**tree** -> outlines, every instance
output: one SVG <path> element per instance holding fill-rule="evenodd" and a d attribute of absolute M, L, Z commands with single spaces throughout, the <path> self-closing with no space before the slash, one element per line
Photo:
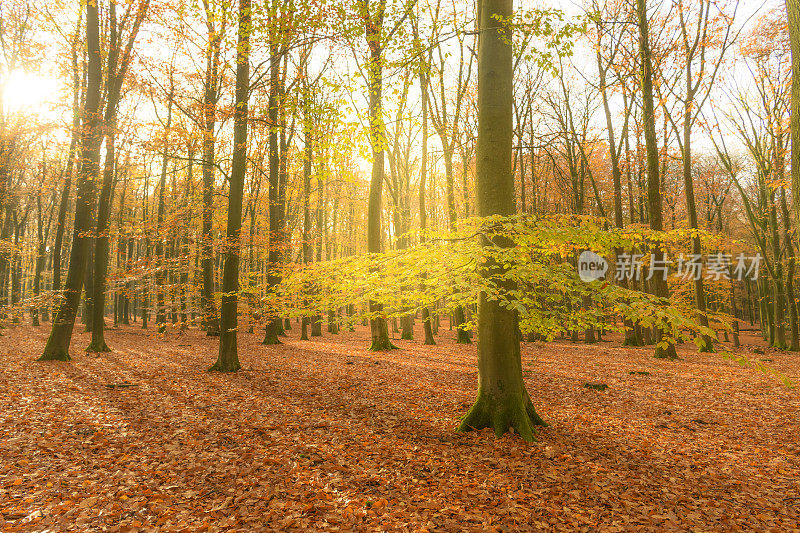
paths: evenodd
<path fill-rule="evenodd" d="M 675 8 L 678 13 L 681 61 L 683 61 L 685 92 L 677 97 L 683 108 L 682 135 L 676 136 L 682 158 L 683 181 L 689 227 L 695 230 L 699 228 L 693 179 L 692 140 L 692 130 L 705 102 L 709 97 L 726 52 L 736 38 L 731 38 L 731 19 L 721 13 L 715 16 L 711 16 L 712 0 L 703 0 L 697 3 L 697 13 L 693 12 L 683 0 L 676 0 Z M 700 323 L 704 326 L 708 326 L 706 297 L 703 276 L 694 279 L 695 302 L 698 310 Z M 692 254 L 699 257 L 702 252 L 700 238 L 696 235 L 692 239 Z M 707 336 L 702 338 L 701 352 L 713 351 L 713 341 Z M 665 110 L 665 116 L 671 121 L 677 135 L 680 128 L 673 120 L 671 114 Z M 723 36 L 720 41 L 714 34 L 722 32 Z M 690 17 L 695 18 L 696 22 L 693 27 Z M 717 49 L 716 55 L 712 55 L 713 49 Z"/>
<path fill-rule="evenodd" d="M 440 44 L 436 48 L 438 60 L 435 66 L 431 64 L 431 70 L 436 76 L 438 91 L 432 90 L 425 97 L 430 109 L 430 118 L 440 140 L 444 159 L 446 199 L 449 228 L 451 232 L 456 231 L 457 217 L 455 199 L 454 157 L 456 144 L 461 140 L 459 123 L 462 113 L 462 109 L 472 73 L 472 54 L 463 46 L 459 46 L 458 71 L 455 81 L 456 92 L 452 109 L 448 105 L 448 96 L 446 92 L 447 68 L 446 53 L 437 31 L 431 38 Z M 462 344 L 471 344 L 470 333 L 463 326 L 465 322 L 465 310 L 459 305 L 453 312 L 456 329 L 456 342 Z M 437 0 L 434 16 L 437 20 L 440 9 L 440 0 Z M 430 80 L 426 81 L 426 89 L 430 88 Z M 465 62 L 465 54 L 469 54 L 469 60 Z"/>
<path fill-rule="evenodd" d="M 649 22 L 646 4 L 646 0 L 636 0 L 636 9 L 638 21 L 641 87 L 642 93 L 642 115 L 646 149 L 648 213 L 650 228 L 657 231 L 663 231 L 663 223 L 659 155 L 656 136 L 653 88 L 653 79 L 652 54 L 650 46 Z M 659 328 L 656 332 L 656 350 L 655 354 L 656 358 L 678 359 L 674 343 L 663 339 L 663 333 Z M 652 277 L 652 292 L 657 296 L 664 298 L 668 297 L 667 281 L 660 274 Z M 660 244 L 655 244 L 652 256 L 655 263 L 663 264 L 666 257 Z"/>
<path fill-rule="evenodd" d="M 132 27 L 123 49 L 122 38 L 128 16 L 123 17 L 123 22 L 117 21 L 116 8 L 116 0 L 112 0 L 109 9 L 110 44 L 106 68 L 106 98 L 103 125 L 106 147 L 106 151 L 101 188 L 98 203 L 93 275 L 95 279 L 92 286 L 92 315 L 89 319 L 91 323 L 92 339 L 86 352 L 106 352 L 111 351 L 105 342 L 104 333 L 105 296 L 110 244 L 109 230 L 112 205 L 116 158 L 115 151 L 118 106 L 122 95 L 122 86 L 132 58 L 133 47 L 140 27 L 144 20 L 149 4 L 149 0 L 143 0 L 138 5 Z"/>
<path fill-rule="evenodd" d="M 100 49 L 98 6 L 96 2 L 86 2 L 86 37 L 88 62 L 86 95 L 81 136 L 81 165 L 76 184 L 77 195 L 73 237 L 69 267 L 64 287 L 63 301 L 53 322 L 53 326 L 42 355 L 38 360 L 70 360 L 69 348 L 83 285 L 89 246 L 91 241 L 92 221 L 92 211 L 96 192 L 94 182 L 99 176 L 99 167 L 102 120 L 100 94 L 102 71 Z"/>
<path fill-rule="evenodd" d="M 369 49 L 369 56 L 367 60 L 367 78 L 369 101 L 369 133 L 373 159 L 369 193 L 367 227 L 367 252 L 372 253 L 381 253 L 381 229 L 382 189 L 385 176 L 385 156 L 386 138 L 382 104 L 384 56 L 384 21 L 386 9 L 386 0 L 379 0 L 371 13 L 369 0 L 360 0 L 358 7 L 364 24 L 366 41 Z M 371 338 L 370 350 L 379 351 L 397 348 L 389 341 L 388 326 L 383 311 L 382 304 L 370 300 L 369 305 L 372 316 L 370 320 Z"/>
<path fill-rule="evenodd" d="M 75 156 L 78 148 L 77 144 L 81 133 L 81 93 L 84 87 L 81 82 L 80 72 L 78 64 L 78 43 L 82 18 L 81 12 L 71 43 L 72 87 L 73 91 L 72 114 L 72 128 L 70 134 L 70 143 L 68 153 L 66 157 L 66 168 L 64 174 L 64 181 L 60 198 L 57 220 L 56 231 L 52 254 L 53 274 L 53 289 L 57 291 L 61 289 L 61 262 L 63 238 L 65 231 L 66 217 L 73 175 L 77 169 L 77 164 Z"/>
<path fill-rule="evenodd" d="M 513 215 L 516 210 L 512 167 L 513 109 L 513 58 L 510 21 L 513 11 L 513 0 L 483 0 L 479 3 L 478 76 L 478 132 L 476 154 L 476 196 L 479 216 Z M 477 335 L 479 386 L 476 401 L 460 423 L 459 431 L 491 427 L 498 437 L 512 428 L 526 441 L 534 441 L 534 427 L 547 425 L 536 412 L 523 381 L 517 312 L 501 305 L 499 300 L 489 298 L 485 292 L 479 295 Z M 486 279 L 503 271 L 504 266 L 488 261 L 480 267 L 482 274 Z M 485 246 L 508 247 L 514 245 L 509 239 L 495 239 L 495 242 L 484 242 Z M 515 288 L 506 284 L 503 289 L 510 291 Z"/>
<path fill-rule="evenodd" d="M 426 204 L 428 165 L 428 76 L 427 67 L 419 34 L 418 16 L 414 15 L 411 20 L 414 37 L 415 50 L 420 54 L 419 67 L 419 81 L 422 112 L 421 139 L 421 153 L 418 204 L 419 208 L 420 241 L 423 245 L 426 239 L 425 232 L 427 228 L 427 215 Z M 430 310 L 424 306 L 421 312 L 424 336 L 424 345 L 436 345 L 432 332 Z M 421 276 L 424 282 L 427 276 L 425 272 Z"/>
<path fill-rule="evenodd" d="M 250 0 L 240 0 L 237 55 L 236 65 L 236 87 L 234 117 L 233 157 L 230 180 L 226 244 L 222 287 L 223 293 L 220 314 L 220 339 L 218 359 L 210 369 L 214 371 L 231 372 L 238 371 L 241 367 L 238 357 L 237 345 L 239 274 L 239 262 L 241 247 L 242 212 L 244 184 L 247 166 L 248 126 L 248 105 L 250 85 L 249 67 L 251 24 L 251 7 Z"/>
<path fill-rule="evenodd" d="M 208 0 L 203 0 L 207 33 L 206 56 L 206 65 L 204 85 L 202 126 L 203 136 L 202 150 L 203 156 L 202 172 L 203 178 L 202 194 L 203 200 L 201 240 L 202 284 L 201 302 L 203 315 L 203 325 L 208 336 L 219 336 L 219 320 L 214 299 L 213 219 L 213 200 L 215 184 L 216 146 L 216 128 L 221 79 L 220 56 L 227 23 L 227 18 L 224 11 L 221 16 L 216 14 Z"/>
<path fill-rule="evenodd" d="M 800 0 L 786 0 L 786 5 L 788 16 L 788 28 L 792 58 L 792 80 L 791 103 L 791 176 L 795 221 L 795 227 L 800 229 Z M 795 238 L 800 238 L 797 234 Z"/>

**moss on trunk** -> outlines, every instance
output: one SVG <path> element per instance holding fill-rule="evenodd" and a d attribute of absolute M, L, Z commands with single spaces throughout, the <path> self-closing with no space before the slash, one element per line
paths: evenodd
<path fill-rule="evenodd" d="M 478 398 L 462 420 L 457 429 L 461 432 L 486 428 L 492 428 L 496 436 L 500 437 L 511 429 L 527 442 L 535 442 L 535 426 L 545 427 L 548 425 L 537 413 L 527 393 L 524 389 L 506 393 L 496 390 L 490 393 L 481 388 L 478 393 Z"/>
<path fill-rule="evenodd" d="M 376 318 L 370 321 L 372 338 L 370 347 L 370 351 L 386 351 L 395 349 L 399 348 L 390 342 L 388 332 L 388 324 L 384 318 Z"/>

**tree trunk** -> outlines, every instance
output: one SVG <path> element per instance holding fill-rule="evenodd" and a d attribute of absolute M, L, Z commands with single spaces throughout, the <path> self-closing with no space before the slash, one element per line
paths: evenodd
<path fill-rule="evenodd" d="M 420 85 L 422 104 L 422 146 L 419 188 L 420 243 L 424 245 L 426 238 L 425 234 L 427 227 L 426 196 L 426 189 L 428 158 L 428 96 L 427 75 L 425 69 L 421 67 L 420 72 Z M 424 345 L 436 345 L 432 331 L 430 312 L 427 306 L 422 308 L 421 312 L 424 336 Z M 427 278 L 427 273 L 424 272 L 420 274 L 423 281 Z M 421 48 L 418 35 L 416 35 L 418 48 Z"/>
<path fill-rule="evenodd" d="M 279 113 L 281 88 L 280 69 L 280 51 L 277 37 L 271 34 L 270 53 L 270 79 L 268 107 L 270 128 L 269 135 L 269 242 L 266 277 L 267 281 L 267 297 L 271 296 L 281 279 L 277 272 L 282 256 L 284 241 L 284 221 L 280 189 L 281 185 L 280 148 L 278 132 L 279 124 Z M 269 345 L 282 344 L 278 337 L 283 331 L 280 317 L 275 310 L 268 310 L 264 315 L 266 320 L 265 335 L 262 344 Z"/>
<path fill-rule="evenodd" d="M 324 208 L 324 188 L 323 181 L 318 173 L 317 180 L 317 204 L 315 230 L 316 261 L 321 263 L 322 257 L 323 212 Z M 317 312 L 311 319 L 311 336 L 322 336 L 322 316 Z M 315 296 L 319 289 L 315 287 L 313 296 Z"/>
<path fill-rule="evenodd" d="M 655 115 L 653 97 L 653 74 L 651 52 L 649 38 L 649 24 L 646 6 L 646 0 L 637 0 L 636 4 L 638 17 L 639 47 L 643 107 L 642 110 L 646 148 L 648 215 L 650 228 L 657 231 L 663 231 L 659 160 L 655 125 Z M 663 332 L 659 328 L 656 334 L 656 343 L 655 358 L 677 359 L 675 344 L 663 340 Z M 664 299 L 669 297 L 666 279 L 657 275 L 651 279 L 653 294 Z M 655 262 L 663 262 L 665 257 L 663 249 L 659 244 L 654 244 L 653 253 Z"/>
<path fill-rule="evenodd" d="M 70 360 L 69 348 L 81 294 L 86 267 L 88 247 L 91 241 L 92 221 L 92 207 L 94 203 L 95 191 L 94 182 L 99 176 L 100 143 L 101 139 L 100 90 L 102 72 L 100 50 L 98 3 L 86 2 L 86 34 L 88 65 L 87 74 L 87 84 L 81 147 L 81 166 L 76 185 L 77 189 L 76 208 L 73 238 L 68 272 L 64 288 L 64 300 L 55 318 L 51 332 L 40 360 Z"/>
<path fill-rule="evenodd" d="M 386 6 L 386 0 L 379 0 L 375 15 L 369 14 L 368 0 L 360 0 L 366 24 L 366 39 L 370 54 L 367 67 L 369 100 L 370 142 L 372 148 L 373 160 L 368 199 L 367 238 L 367 252 L 372 253 L 381 253 L 381 231 L 382 187 L 384 179 L 385 137 L 385 129 L 382 114 L 383 51 L 382 36 L 383 17 Z M 383 315 L 383 307 L 379 302 L 369 301 L 371 340 L 370 350 L 375 351 L 389 350 L 397 348 L 389 340 L 387 321 Z"/>
<path fill-rule="evenodd" d="M 791 128 L 791 176 L 795 223 L 795 228 L 800 228 L 800 0 L 785 0 L 788 14 L 788 30 L 792 55 L 792 69 Z M 800 232 L 795 236 L 800 238 Z"/>
<path fill-rule="evenodd" d="M 203 178 L 202 197 L 202 230 L 200 246 L 201 253 L 202 279 L 201 305 L 203 314 L 201 323 L 208 336 L 219 336 L 219 321 L 214 297 L 215 287 L 213 239 L 213 198 L 215 186 L 215 132 L 217 105 L 219 97 L 219 59 L 222 35 L 215 31 L 210 14 L 208 20 L 208 47 L 206 51 L 206 70 L 203 105 L 203 157 L 202 170 Z"/>
<path fill-rule="evenodd" d="M 684 111 L 683 138 L 683 175 L 687 212 L 690 228 L 699 229 L 698 222 L 692 172 L 691 132 L 693 108 L 692 85 L 694 80 L 691 76 L 690 63 L 687 62 L 687 99 Z M 706 312 L 706 301 L 703 278 L 702 276 L 695 276 L 694 283 L 695 302 L 701 326 L 708 327 L 709 323 Z M 708 335 L 702 335 L 702 343 L 699 348 L 700 352 L 714 352 L 712 340 Z M 691 240 L 693 256 L 701 256 L 702 249 L 699 235 L 694 235 Z"/>
<path fill-rule="evenodd" d="M 81 86 L 80 72 L 78 67 L 77 52 L 79 32 L 78 27 L 72 48 L 73 88 L 73 118 L 71 138 L 64 175 L 64 181 L 59 204 L 56 231 L 52 255 L 53 269 L 53 289 L 57 294 L 61 287 L 61 259 L 66 220 L 66 214 L 68 205 L 73 175 L 75 171 L 80 171 L 75 160 L 77 145 L 81 131 L 81 104 L 80 100 Z"/>
<path fill-rule="evenodd" d="M 30 313 L 33 326 L 39 326 L 39 310 L 37 301 L 41 288 L 41 276 L 44 266 L 46 255 L 46 245 L 43 227 L 43 215 L 42 211 L 41 194 L 36 197 L 37 209 L 37 241 L 36 256 L 34 260 L 34 277 L 33 288 L 34 304 L 31 308 Z M 46 167 L 43 162 L 42 168 L 43 182 L 46 174 L 45 171 Z"/>
<path fill-rule="evenodd" d="M 247 162 L 247 139 L 249 84 L 249 60 L 251 23 L 250 0 L 240 0 L 236 76 L 236 88 L 234 118 L 234 136 L 233 157 L 230 178 L 229 200 L 227 226 L 227 237 L 223 275 L 222 302 L 220 313 L 220 339 L 218 360 L 209 370 L 215 371 L 232 372 L 238 371 L 241 367 L 238 357 L 237 338 L 239 275 L 239 259 L 241 248 L 241 237 L 243 194 Z"/>
<path fill-rule="evenodd" d="M 172 111 L 174 96 L 173 70 L 170 70 L 170 86 L 167 98 L 167 116 L 164 133 L 162 152 L 162 162 L 160 174 L 157 216 L 157 230 L 155 251 L 157 264 L 156 269 L 156 325 L 159 333 L 164 333 L 166 329 L 166 307 L 164 287 L 167 265 L 164 242 L 167 238 L 164 226 L 167 167 L 169 160 L 170 141 L 169 137 L 172 124 Z"/>
<path fill-rule="evenodd" d="M 303 163 L 303 211 L 302 252 L 304 265 L 307 266 L 311 264 L 313 257 L 313 251 L 311 243 L 311 221 L 310 202 L 313 147 L 311 139 L 312 120 L 310 116 L 310 105 L 307 100 L 304 104 L 305 112 L 304 121 L 305 151 Z M 310 321 L 310 317 L 303 315 L 300 340 L 308 340 L 308 328 Z M 306 300 L 304 303 L 307 310 L 310 296 L 311 298 L 312 287 L 305 287 Z"/>
<path fill-rule="evenodd" d="M 478 130 L 476 154 L 476 193 L 479 216 L 501 215 L 508 216 L 515 213 L 514 177 L 511 166 L 513 127 L 512 113 L 513 85 L 512 51 L 510 29 L 507 25 L 501 33 L 504 22 L 512 18 L 513 0 L 483 0 L 479 3 L 478 82 Z M 477 400 L 458 426 L 460 431 L 490 427 L 498 437 L 512 428 L 526 441 L 534 441 L 534 426 L 546 424 L 535 411 L 523 381 L 517 313 L 500 305 L 500 301 L 488 299 L 484 292 L 479 295 L 477 341 L 479 380 Z M 486 262 L 481 268 L 481 274 L 487 278 L 504 267 Z M 505 239 L 494 244 L 509 247 L 512 243 Z"/>
<path fill-rule="evenodd" d="M 94 269 L 93 300 L 95 304 L 93 308 L 93 314 L 90 318 L 92 325 L 92 338 L 86 352 L 111 352 L 104 339 L 104 323 L 106 276 L 108 266 L 109 248 L 109 223 L 113 200 L 113 182 L 115 155 L 115 123 L 106 124 L 106 153 L 101 190 L 98 202 L 97 227 L 95 246 Z"/>

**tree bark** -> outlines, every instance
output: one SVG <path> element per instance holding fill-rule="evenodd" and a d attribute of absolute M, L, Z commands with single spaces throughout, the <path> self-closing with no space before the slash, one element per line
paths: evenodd
<path fill-rule="evenodd" d="M 220 53 L 225 17 L 222 18 L 223 26 L 218 32 L 215 26 L 213 14 L 209 12 L 205 15 L 207 19 L 208 41 L 206 53 L 206 66 L 203 108 L 203 162 L 202 166 L 203 182 L 202 192 L 203 200 L 202 217 L 201 254 L 202 280 L 201 305 L 203 313 L 202 324 L 208 336 L 219 336 L 219 320 L 214 298 L 215 286 L 213 240 L 213 198 L 215 186 L 215 133 L 217 106 L 219 98 L 219 77 Z"/>
<path fill-rule="evenodd" d="M 280 143 L 279 139 L 280 117 L 279 113 L 281 89 L 280 66 L 281 55 L 277 36 L 273 34 L 270 38 L 270 80 L 268 102 L 269 123 L 270 127 L 269 136 L 269 244 L 266 276 L 268 288 L 268 297 L 274 293 L 275 288 L 281 280 L 277 270 L 282 260 L 284 241 L 284 221 L 282 205 L 282 197 L 280 193 L 281 179 Z M 283 331 L 281 317 L 274 310 L 265 313 L 266 322 L 265 335 L 262 344 L 269 345 L 282 344 L 278 337 Z"/>
<path fill-rule="evenodd" d="M 503 21 L 510 20 L 513 10 L 513 0 L 483 0 L 479 3 L 478 84 L 478 130 L 476 154 L 476 195 L 479 216 L 502 215 L 507 216 L 515 214 L 514 175 L 511 167 L 512 153 L 513 121 L 512 117 L 513 75 L 510 26 L 503 27 Z M 517 313 L 500 305 L 499 301 L 490 299 L 482 292 L 479 296 L 477 341 L 479 380 L 477 400 L 458 426 L 460 431 L 490 427 L 498 437 L 512 428 L 526 441 L 534 441 L 534 426 L 546 424 L 535 411 L 523 381 Z M 504 267 L 488 262 L 481 266 L 481 274 L 487 278 Z M 509 246 L 513 244 L 506 239 L 494 245 Z"/>
<path fill-rule="evenodd" d="M 249 66 L 251 19 L 250 0 L 240 0 L 236 76 L 236 88 L 234 118 L 234 137 L 233 156 L 230 179 L 226 250 L 223 274 L 222 301 L 220 313 L 220 339 L 218 360 L 209 370 L 215 371 L 230 372 L 238 371 L 241 367 L 238 357 L 237 339 L 239 276 L 239 262 L 241 247 L 241 235 L 243 195 L 247 164 L 247 143 L 249 80 Z"/>
<path fill-rule="evenodd" d="M 156 282 L 156 326 L 159 333 L 164 333 L 166 329 L 166 307 L 164 287 L 167 265 L 164 242 L 167 238 L 164 226 L 165 210 L 165 199 L 167 180 L 167 169 L 169 158 L 170 141 L 169 137 L 172 124 L 172 112 L 174 96 L 174 84 L 172 67 L 170 67 L 170 85 L 167 97 L 167 117 L 164 132 L 162 152 L 162 162 L 160 174 L 157 216 L 157 231 L 155 247 L 157 266 L 155 278 Z"/>
<path fill-rule="evenodd" d="M 657 144 L 653 95 L 653 73 L 651 52 L 649 38 L 649 24 L 646 6 L 646 0 L 636 0 L 636 4 L 638 20 L 640 67 L 643 106 L 642 111 L 646 149 L 648 215 L 650 228 L 657 231 L 663 231 L 661 188 L 660 181 L 659 154 Z M 674 343 L 668 342 L 663 346 L 663 332 L 658 328 L 656 342 L 655 358 L 678 359 Z M 666 280 L 661 276 L 655 275 L 651 281 L 653 294 L 662 298 L 669 298 L 668 289 Z M 656 262 L 663 261 L 665 256 L 661 246 L 657 243 L 653 248 L 653 254 Z"/>
<path fill-rule="evenodd" d="M 378 253 L 382 252 L 381 226 L 382 192 L 385 170 L 384 166 L 385 156 L 385 130 L 382 113 L 383 54 L 382 31 L 386 0 L 378 0 L 374 15 L 370 13 L 367 0 L 361 0 L 360 4 L 365 24 L 365 32 L 369 53 L 367 68 L 369 101 L 370 140 L 373 156 L 373 161 L 368 200 L 367 235 L 367 253 Z M 397 348 L 389 340 L 387 321 L 383 315 L 383 307 L 379 302 L 369 301 L 371 340 L 370 351 L 383 351 Z"/>
<path fill-rule="evenodd" d="M 795 222 L 795 227 L 800 229 L 800 0 L 786 0 L 786 4 L 788 16 L 788 28 L 792 57 L 792 66 L 791 131 L 791 175 Z M 800 238 L 800 231 L 796 237 Z"/>
<path fill-rule="evenodd" d="M 86 96 L 81 144 L 81 167 L 76 184 L 77 192 L 75 222 L 69 267 L 64 288 L 64 300 L 55 318 L 51 332 L 40 360 L 70 360 L 69 348 L 86 270 L 88 248 L 91 241 L 92 221 L 92 207 L 94 203 L 95 192 L 94 181 L 99 177 L 99 167 L 101 134 L 100 89 L 102 72 L 100 50 L 98 5 L 94 2 L 86 2 L 86 35 L 88 63 Z"/>

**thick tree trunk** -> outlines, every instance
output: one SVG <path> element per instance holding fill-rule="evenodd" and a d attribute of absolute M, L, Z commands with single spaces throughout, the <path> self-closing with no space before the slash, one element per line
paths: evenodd
<path fill-rule="evenodd" d="M 789 349 L 792 351 L 800 351 L 800 328 L 797 303 L 795 295 L 794 279 L 796 264 L 796 260 L 794 246 L 791 237 L 792 230 L 791 225 L 791 217 L 788 205 L 785 186 L 780 188 L 780 197 L 783 225 L 783 242 L 787 258 L 786 291 L 788 303 L 789 320 L 790 328 L 790 340 Z M 784 171 L 781 167 L 781 175 Z"/>
<path fill-rule="evenodd" d="M 510 28 L 500 29 L 513 13 L 513 0 L 481 0 L 479 13 L 478 74 L 478 131 L 476 155 L 476 193 L 479 216 L 512 215 L 515 211 L 514 178 L 511 166 L 513 126 L 512 116 L 513 76 Z M 512 428 L 526 441 L 534 441 L 534 426 L 547 424 L 536 413 L 523 381 L 517 314 L 481 292 L 479 297 L 477 338 L 479 383 L 477 400 L 458 427 L 460 431 L 490 427 L 499 436 Z M 492 263 L 482 265 L 481 271 L 486 278 L 503 267 Z M 508 247 L 511 243 L 506 241 L 493 243 Z"/>
<path fill-rule="evenodd" d="M 251 25 L 250 0 L 240 0 L 236 76 L 236 91 L 234 115 L 234 136 L 233 157 L 230 178 L 229 200 L 227 226 L 227 237 L 223 275 L 222 302 L 220 313 L 220 339 L 218 360 L 209 370 L 215 371 L 232 372 L 238 371 L 241 367 L 238 356 L 237 340 L 239 276 L 239 258 L 241 250 L 241 234 L 243 195 L 247 164 L 247 141 L 249 82 L 249 62 Z"/>

